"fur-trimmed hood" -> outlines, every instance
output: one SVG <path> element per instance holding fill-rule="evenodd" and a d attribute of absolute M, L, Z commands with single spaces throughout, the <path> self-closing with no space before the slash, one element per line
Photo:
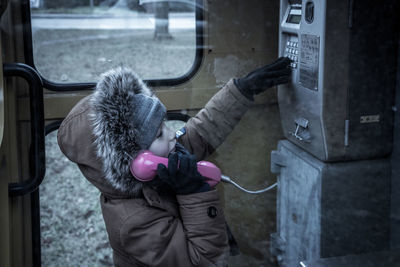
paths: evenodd
<path fill-rule="evenodd" d="M 103 74 L 101 79 L 98 83 L 90 101 L 91 111 L 89 115 L 93 126 L 93 132 L 95 139 L 94 143 L 96 147 L 97 156 L 102 162 L 104 175 L 107 180 L 114 188 L 119 190 L 126 194 L 137 196 L 142 189 L 142 183 L 134 178 L 130 172 L 130 164 L 140 150 L 147 149 L 156 136 L 157 131 L 161 124 L 166 114 L 166 109 L 152 92 L 132 70 L 125 68 L 117 68 Z"/>

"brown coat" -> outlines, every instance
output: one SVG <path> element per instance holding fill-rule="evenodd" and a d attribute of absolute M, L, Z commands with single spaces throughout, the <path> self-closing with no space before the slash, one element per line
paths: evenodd
<path fill-rule="evenodd" d="M 84 176 L 102 192 L 100 199 L 103 215 L 113 253 L 114 262 L 115 266 L 224 266 L 228 250 L 227 236 L 224 216 L 217 192 L 213 190 L 207 192 L 184 195 L 178 195 L 174 197 L 162 195 L 144 184 L 142 192 L 144 197 L 138 198 L 133 198 L 112 187 L 104 178 L 100 162 L 96 155 L 91 125 L 88 115 L 90 111 L 89 96 L 81 100 L 71 111 L 61 125 L 58 134 L 58 143 L 63 153 L 72 161 L 77 163 Z M 242 95 L 231 80 L 207 104 L 197 115 L 189 120 L 186 125 L 186 134 L 181 137 L 179 141 L 192 153 L 196 155 L 198 160 L 204 159 L 216 148 L 221 144 L 250 106 L 252 102 Z"/>

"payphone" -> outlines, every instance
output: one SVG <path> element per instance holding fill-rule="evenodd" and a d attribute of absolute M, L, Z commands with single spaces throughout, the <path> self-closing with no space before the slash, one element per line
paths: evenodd
<path fill-rule="evenodd" d="M 279 86 L 278 99 L 284 133 L 286 138 L 323 161 L 341 161 L 376 158 L 390 154 L 392 147 L 393 115 L 393 99 L 395 83 L 397 40 L 392 30 L 396 22 L 395 12 L 390 12 L 395 0 L 376 1 L 292 0 L 281 0 L 280 15 L 279 55 L 289 57 L 292 61 L 291 66 L 293 73 L 291 83 Z"/>
<path fill-rule="evenodd" d="M 389 249 L 390 231 L 390 211 L 391 163 L 387 155 L 392 151 L 394 108 L 394 97 L 396 78 L 398 39 L 396 21 L 397 0 L 372 1 L 336 0 L 280 0 L 279 55 L 291 58 L 292 80 L 287 84 L 278 86 L 278 99 L 282 125 L 286 140 L 279 141 L 277 150 L 271 153 L 271 172 L 278 174 L 277 211 L 277 233 L 271 234 L 271 251 L 282 267 L 299 265 L 299 261 L 372 252 Z"/>
<path fill-rule="evenodd" d="M 389 249 L 390 231 L 390 190 L 391 186 L 390 173 L 390 159 L 386 158 L 360 161 L 327 163 L 319 160 L 310 154 L 287 140 L 280 140 L 276 151 L 271 153 L 271 171 L 278 175 L 277 224 L 277 233 L 271 234 L 271 253 L 276 256 L 281 267 L 298 266 L 300 261 L 373 252 Z"/>

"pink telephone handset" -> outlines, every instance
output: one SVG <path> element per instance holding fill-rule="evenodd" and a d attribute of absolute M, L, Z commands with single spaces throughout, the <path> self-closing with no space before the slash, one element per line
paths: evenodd
<path fill-rule="evenodd" d="M 137 156 L 132 162 L 130 166 L 130 170 L 132 174 L 137 180 L 145 182 L 153 180 L 157 174 L 157 167 L 159 163 L 163 164 L 168 167 L 168 158 L 166 158 L 154 155 L 151 151 L 141 151 Z M 216 186 L 221 180 L 221 170 L 217 166 L 210 162 L 205 161 L 201 161 L 197 163 L 197 168 L 199 172 L 202 176 L 206 178 L 206 182 L 212 187 Z"/>

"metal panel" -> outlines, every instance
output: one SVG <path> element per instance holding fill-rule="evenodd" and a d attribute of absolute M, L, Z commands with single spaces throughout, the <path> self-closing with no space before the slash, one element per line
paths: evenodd
<path fill-rule="evenodd" d="M 10 266 L 10 235 L 9 231 L 10 227 L 9 209 L 8 186 L 8 170 L 5 165 L 6 159 L 6 153 L 4 148 L 5 144 L 3 144 L 4 117 L 4 88 L 2 63 L 2 59 L 0 56 L 0 149 L 0 203 L 0 210 L 1 214 L 0 219 L 0 266 Z M 0 54 L 2 54 L 2 47 L 0 41 Z"/>
<path fill-rule="evenodd" d="M 276 247 L 281 243 L 281 247 L 271 249 L 282 253 L 278 256 L 281 266 L 289 266 L 291 262 L 329 257 L 355 254 L 389 249 L 390 209 L 390 159 L 334 163 L 324 163 L 287 140 L 278 142 L 278 150 L 273 153 L 278 153 L 285 163 L 281 168 L 278 178 L 277 232 L 274 237 Z M 272 157 L 272 165 L 276 165 L 273 161 L 276 157 Z"/>

